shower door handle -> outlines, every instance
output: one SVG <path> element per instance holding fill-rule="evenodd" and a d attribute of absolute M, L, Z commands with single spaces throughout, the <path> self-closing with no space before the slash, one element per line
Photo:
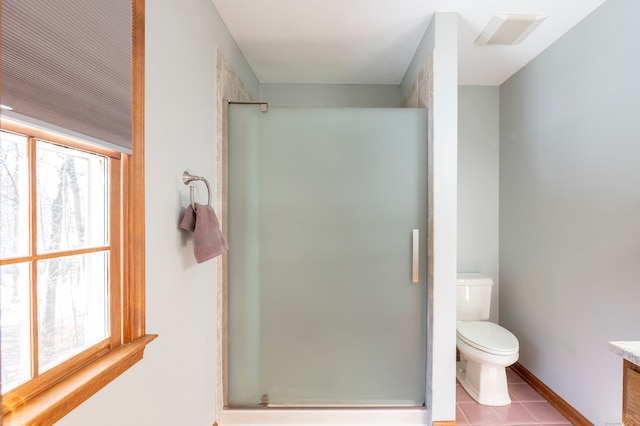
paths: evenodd
<path fill-rule="evenodd" d="M 413 246 L 412 251 L 412 283 L 418 283 L 419 281 L 419 229 L 413 229 L 412 246 Z"/>

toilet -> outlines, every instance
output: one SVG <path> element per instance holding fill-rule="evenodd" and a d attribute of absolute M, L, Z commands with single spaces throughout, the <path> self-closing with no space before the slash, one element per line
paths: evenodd
<path fill-rule="evenodd" d="M 457 364 L 456 376 L 461 385 L 474 400 L 483 405 L 498 406 L 510 405 L 511 401 L 508 391 L 506 368 L 516 362 L 519 356 L 519 344 L 517 338 L 508 330 L 494 323 L 488 321 L 491 302 L 491 293 L 493 282 L 491 278 L 478 274 L 458 273 L 457 278 L 457 311 L 456 344 L 460 354 L 460 360 Z"/>

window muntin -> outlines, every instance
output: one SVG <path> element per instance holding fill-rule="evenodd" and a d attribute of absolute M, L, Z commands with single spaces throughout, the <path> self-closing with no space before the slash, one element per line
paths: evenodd
<path fill-rule="evenodd" d="M 120 344 L 120 318 L 119 292 L 120 288 L 120 153 L 89 153 L 85 147 L 65 146 L 60 140 L 45 140 L 3 130 L 1 134 L 0 164 L 3 168 L 1 186 L 2 195 L 1 240 L 10 247 L 3 251 L 0 259 L 1 331 L 2 393 L 17 391 L 33 382 L 44 383 L 47 376 L 67 374 L 92 355 Z M 11 203 L 10 195 L 18 200 Z"/>

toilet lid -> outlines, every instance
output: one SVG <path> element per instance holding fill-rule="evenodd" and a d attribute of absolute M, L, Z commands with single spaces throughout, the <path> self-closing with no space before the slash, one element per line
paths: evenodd
<path fill-rule="evenodd" d="M 494 323 L 486 321 L 462 321 L 457 323 L 457 336 L 467 344 L 483 351 L 494 354 L 503 355 L 513 354 L 519 350 L 519 344 L 517 339 L 511 332 L 500 326 Z"/>

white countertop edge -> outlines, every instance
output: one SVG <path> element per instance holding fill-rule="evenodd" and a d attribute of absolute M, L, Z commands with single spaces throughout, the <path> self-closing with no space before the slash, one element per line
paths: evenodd
<path fill-rule="evenodd" d="M 617 354 L 623 358 L 635 364 L 640 366 L 640 341 L 610 341 L 609 344 L 609 350 Z"/>

